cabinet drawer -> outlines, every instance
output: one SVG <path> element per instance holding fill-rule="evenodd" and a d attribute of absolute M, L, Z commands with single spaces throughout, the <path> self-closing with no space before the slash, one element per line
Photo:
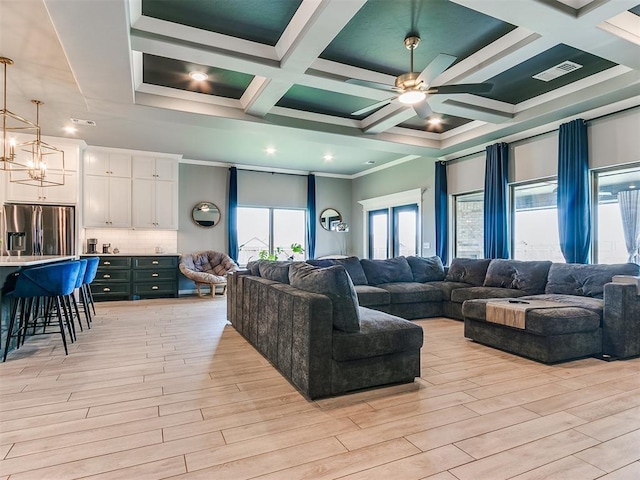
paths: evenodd
<path fill-rule="evenodd" d="M 131 257 L 102 257 L 101 255 L 100 259 L 99 268 L 130 268 L 131 262 Z"/>
<path fill-rule="evenodd" d="M 129 282 L 131 277 L 130 270 L 119 270 L 114 268 L 112 269 L 105 268 L 105 269 L 100 268 L 97 273 L 94 281 L 106 283 L 107 282 Z"/>
<path fill-rule="evenodd" d="M 175 256 L 159 256 L 153 257 L 133 257 L 133 269 L 156 268 L 176 268 L 178 263 L 178 258 Z"/>
<path fill-rule="evenodd" d="M 136 283 L 132 285 L 133 289 L 132 294 L 135 296 L 146 297 L 150 296 L 163 295 L 177 296 L 177 282 L 145 282 L 143 283 Z"/>
<path fill-rule="evenodd" d="M 133 275 L 133 280 L 135 283 L 142 282 L 149 282 L 172 281 L 176 281 L 176 270 L 172 269 L 165 268 L 162 269 L 134 270 Z"/>
<path fill-rule="evenodd" d="M 116 297 L 120 298 L 124 297 L 128 297 L 130 293 L 130 283 L 113 283 L 93 282 L 91 285 L 91 291 L 94 296 L 98 298 L 112 297 Z"/>

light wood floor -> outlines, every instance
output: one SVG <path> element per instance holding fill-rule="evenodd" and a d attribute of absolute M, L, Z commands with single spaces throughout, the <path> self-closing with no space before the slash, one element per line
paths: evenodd
<path fill-rule="evenodd" d="M 0 480 L 124 479 L 128 480 L 177 479 L 422 479 L 445 480 L 518 479 L 640 479 L 640 359 L 607 363 L 593 358 L 549 367 L 464 340 L 461 322 L 443 319 L 419 320 L 425 331 L 421 378 L 414 383 L 313 402 L 308 402 L 226 322 L 226 298 L 190 298 L 171 300 L 101 303 L 92 329 L 81 334 L 65 358 L 58 336 L 40 337 L 13 354 L 0 367 L 1 416 L 0 451 Z"/>

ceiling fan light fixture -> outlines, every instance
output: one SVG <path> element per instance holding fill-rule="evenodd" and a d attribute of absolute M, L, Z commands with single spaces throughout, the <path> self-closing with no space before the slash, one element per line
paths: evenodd
<path fill-rule="evenodd" d="M 193 80 L 198 81 L 204 81 L 208 79 L 208 75 L 205 73 L 197 71 L 193 71 L 189 73 L 189 75 Z"/>
<path fill-rule="evenodd" d="M 422 91 L 418 90 L 408 90 L 403 93 L 398 97 L 398 101 L 403 104 L 412 105 L 424 100 L 426 98 L 426 94 Z"/>

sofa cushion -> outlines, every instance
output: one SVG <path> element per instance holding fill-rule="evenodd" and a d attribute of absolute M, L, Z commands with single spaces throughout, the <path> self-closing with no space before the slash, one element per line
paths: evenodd
<path fill-rule="evenodd" d="M 359 258 L 355 256 L 332 259 L 311 259 L 307 260 L 307 263 L 319 267 L 326 267 L 334 265 L 340 265 L 344 266 L 351 278 L 354 285 L 367 285 L 368 283 L 367 278 L 360 262 Z"/>
<path fill-rule="evenodd" d="M 437 302 L 442 301 L 443 295 L 441 290 L 433 286 L 426 284 L 414 282 L 397 282 L 393 283 L 381 284 L 376 287 L 389 291 L 391 304 L 430 302 Z"/>
<path fill-rule="evenodd" d="M 601 320 L 603 316 L 604 300 L 598 298 L 584 297 L 572 295 L 550 294 L 541 294 L 543 295 L 527 296 L 521 297 L 522 300 L 534 299 L 550 301 L 566 304 L 568 306 L 574 306 L 589 310 L 598 314 Z"/>
<path fill-rule="evenodd" d="M 386 290 L 374 286 L 364 285 L 355 285 L 354 287 L 357 294 L 359 304 L 362 306 L 387 305 L 390 303 L 390 293 Z"/>
<path fill-rule="evenodd" d="M 387 355 L 402 352 L 419 350 L 423 343 L 423 332 L 421 327 L 411 322 L 398 317 L 360 306 L 360 331 L 356 333 L 333 332 L 333 359 L 337 361 L 348 361 Z"/>
<path fill-rule="evenodd" d="M 467 288 L 473 286 L 467 283 L 455 282 L 440 281 L 438 282 L 429 282 L 429 285 L 439 289 L 442 293 L 444 301 L 451 301 L 451 296 L 453 291 L 460 288 Z"/>
<path fill-rule="evenodd" d="M 444 268 L 440 257 L 436 256 L 429 257 L 407 256 L 406 259 L 411 269 L 414 282 L 421 282 L 421 283 L 433 281 L 439 281 L 444 280 L 445 276 Z"/>
<path fill-rule="evenodd" d="M 567 305 L 566 307 L 541 308 L 527 311 L 525 319 L 525 329 L 529 332 L 543 336 L 558 335 L 582 332 L 589 332 L 599 329 L 600 319 L 596 312 L 576 306 Z M 492 299 L 476 299 L 465 302 L 462 309 L 465 318 L 486 321 L 486 304 Z M 539 295 L 531 298 L 541 299 Z"/>
<path fill-rule="evenodd" d="M 487 287 L 499 287 L 520 290 L 526 294 L 531 295 L 544 293 L 549 270 L 552 264 L 550 261 L 524 261 L 501 259 L 492 259 L 488 267 L 483 285 Z"/>
<path fill-rule="evenodd" d="M 331 299 L 333 307 L 333 328 L 346 332 L 358 332 L 360 328 L 358 302 L 357 296 L 351 279 L 343 266 L 337 265 L 324 268 L 320 268 L 301 262 L 291 263 L 289 271 L 289 283 L 294 287 L 311 292 L 323 294 Z"/>
<path fill-rule="evenodd" d="M 246 266 L 246 268 L 250 273 L 251 275 L 256 276 L 260 276 L 260 272 L 259 267 L 261 260 L 255 260 L 253 261 L 249 261 Z"/>
<path fill-rule="evenodd" d="M 361 259 L 360 261 L 365 273 L 369 285 L 377 285 L 386 283 L 401 282 L 413 282 L 413 276 L 411 268 L 405 257 L 395 257 L 390 259 L 380 260 Z"/>
<path fill-rule="evenodd" d="M 491 260 L 487 259 L 456 258 L 452 262 L 444 281 L 468 283 L 477 286 L 482 286 L 485 279 L 487 269 Z"/>
<path fill-rule="evenodd" d="M 474 299 L 506 298 L 519 297 L 523 296 L 525 292 L 513 289 L 493 287 L 470 287 L 453 290 L 451 294 L 451 301 L 455 303 L 462 303 L 467 300 Z"/>
<path fill-rule="evenodd" d="M 623 264 L 596 264 L 590 265 L 554 263 L 550 268 L 547 286 L 544 293 L 551 294 L 564 294 L 598 298 L 602 298 L 605 284 L 611 282 L 614 275 L 626 275 L 637 276 L 640 270 L 640 266 L 631 263 Z"/>
<path fill-rule="evenodd" d="M 289 266 L 293 263 L 289 261 L 274 261 L 262 260 L 258 262 L 259 272 L 261 277 L 276 281 L 282 283 L 289 283 Z"/>

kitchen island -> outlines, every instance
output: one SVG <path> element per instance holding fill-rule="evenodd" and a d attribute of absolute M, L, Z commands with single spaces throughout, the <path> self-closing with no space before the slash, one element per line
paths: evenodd
<path fill-rule="evenodd" d="M 42 255 L 28 256 L 0 256 L 0 286 L 4 284 L 7 278 L 13 273 L 19 270 L 43 265 L 58 262 L 76 259 L 76 255 Z M 4 351 L 10 315 L 10 301 L 3 297 L 0 291 L 0 357 L 4 355 Z M 9 348 L 10 352 L 15 347 L 12 343 Z"/>

